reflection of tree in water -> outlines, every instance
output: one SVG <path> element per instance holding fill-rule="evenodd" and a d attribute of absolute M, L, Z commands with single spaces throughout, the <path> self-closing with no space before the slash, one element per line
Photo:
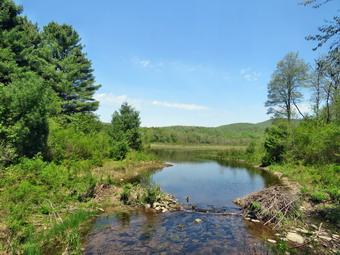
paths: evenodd
<path fill-rule="evenodd" d="M 145 212 L 147 213 L 143 213 L 143 220 L 141 228 L 141 235 L 139 236 L 139 240 L 143 241 L 148 242 L 153 239 L 154 234 L 155 235 L 160 224 L 158 216 L 153 213 L 151 213 Z"/>
<path fill-rule="evenodd" d="M 129 227 L 131 220 L 131 215 L 127 213 L 124 213 L 116 215 L 117 221 L 120 227 L 122 228 Z"/>
<path fill-rule="evenodd" d="M 202 160 L 198 157 L 202 154 L 207 153 L 207 151 L 200 151 L 180 150 L 152 150 L 152 153 L 156 156 L 162 160 L 173 162 L 181 162 L 185 163 L 186 162 L 191 162 L 200 161 Z"/>
<path fill-rule="evenodd" d="M 216 162 L 220 165 L 228 167 L 232 167 L 231 171 L 244 171 L 244 168 L 252 181 L 257 177 L 260 176 L 262 177 L 266 188 L 267 187 L 277 184 L 281 184 L 278 178 L 274 175 L 263 170 L 259 169 L 247 164 L 240 162 L 229 160 L 219 160 Z"/>

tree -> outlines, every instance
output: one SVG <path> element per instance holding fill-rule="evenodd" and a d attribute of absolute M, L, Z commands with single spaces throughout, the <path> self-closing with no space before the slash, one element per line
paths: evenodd
<path fill-rule="evenodd" d="M 48 131 L 48 124 L 47 119 L 49 96 L 49 88 L 45 87 L 41 78 L 32 73 L 31 73 L 24 78 L 15 80 L 16 81 L 5 86 L 0 84 L 0 140 L 2 143 L 2 148 L 14 148 L 17 155 L 30 157 L 39 152 L 44 152 L 47 141 Z"/>
<path fill-rule="evenodd" d="M 115 142 L 121 142 L 126 141 L 129 147 L 135 150 L 141 150 L 142 142 L 141 144 L 140 126 L 141 122 L 140 121 L 139 112 L 137 111 L 131 106 L 126 102 L 121 105 L 121 108 L 113 113 L 111 122 L 112 126 L 111 134 Z"/>
<path fill-rule="evenodd" d="M 317 63 L 321 72 L 323 77 L 322 88 L 325 102 L 325 106 L 326 124 L 335 119 L 338 120 L 340 119 L 339 113 L 340 114 L 339 104 L 340 104 L 339 92 L 340 74 L 340 53 L 339 49 L 335 49 L 330 51 L 327 55 L 318 59 Z"/>
<path fill-rule="evenodd" d="M 18 78 L 24 77 L 26 72 L 35 71 L 36 62 L 39 62 L 37 54 L 41 39 L 38 28 L 37 26 L 33 24 L 25 17 L 20 16 L 22 9 L 20 6 L 16 6 L 13 1 L 7 0 L 1 0 L 0 3 L 0 83 L 6 85 Z"/>
<path fill-rule="evenodd" d="M 321 47 L 331 39 L 335 39 L 330 43 L 330 50 L 339 48 L 340 38 L 340 17 L 338 16 L 334 16 L 332 20 L 326 20 L 326 25 L 325 25 L 318 27 L 320 34 L 306 36 L 306 40 L 311 40 L 320 42 L 318 44 L 313 50 L 317 50 L 320 46 Z M 306 1 L 299 3 L 303 5 L 305 5 L 303 6 L 314 4 L 312 8 L 318 8 L 327 3 L 333 1 L 331 0 L 308 0 Z"/>
<path fill-rule="evenodd" d="M 278 117 L 286 117 L 290 121 L 292 117 L 294 111 L 294 107 L 303 116 L 297 105 L 300 101 L 302 97 L 300 90 L 304 85 L 305 87 L 308 77 L 308 73 L 309 67 L 303 60 L 298 58 L 298 53 L 289 53 L 277 64 L 277 68 L 273 74 L 270 82 L 268 85 L 268 99 L 265 104 L 266 107 L 269 107 L 268 114 L 273 114 Z"/>
<path fill-rule="evenodd" d="M 93 96 L 95 92 L 102 85 L 95 85 L 95 80 L 93 75 L 93 71 L 90 60 L 87 59 L 85 53 L 83 53 L 83 47 L 80 43 L 80 38 L 77 32 L 69 25 L 64 24 L 62 25 L 52 22 L 43 28 L 43 34 L 42 32 L 43 41 L 41 47 L 41 57 L 44 58 L 47 64 L 40 69 L 40 73 L 44 78 L 50 84 L 61 100 L 62 113 L 68 115 L 80 112 L 87 113 L 94 111 L 98 108 L 99 102 L 94 99 Z"/>

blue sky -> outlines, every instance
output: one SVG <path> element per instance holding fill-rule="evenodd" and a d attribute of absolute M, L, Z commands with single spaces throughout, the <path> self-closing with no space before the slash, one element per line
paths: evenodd
<path fill-rule="evenodd" d="M 304 40 L 305 36 L 317 33 L 317 27 L 324 24 L 324 19 L 331 19 L 340 7 L 340 1 L 335 0 L 317 9 L 298 5 L 299 0 L 240 0 L 236 1 L 218 0 L 136 0 L 60 0 L 56 1 L 36 0 L 16 0 L 15 3 L 23 5 L 25 15 L 41 27 L 52 21 L 70 24 L 80 35 L 88 57 L 92 62 L 97 83 L 103 85 L 95 96 L 100 102 L 100 107 L 97 112 L 102 121 L 109 122 L 112 114 L 125 100 L 140 112 L 142 126 L 193 125 L 200 126 L 216 126 L 239 122 L 257 123 L 268 119 L 264 105 L 267 94 L 267 85 L 278 62 L 289 52 L 299 52 L 300 57 L 310 63 L 321 54 L 327 52 L 327 47 L 315 52 L 311 50 L 317 43 Z M 309 103 L 307 98 L 301 107 L 306 110 Z"/>

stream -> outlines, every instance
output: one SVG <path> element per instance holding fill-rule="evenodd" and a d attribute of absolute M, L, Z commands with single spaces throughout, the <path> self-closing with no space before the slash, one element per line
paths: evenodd
<path fill-rule="evenodd" d="M 196 158 L 198 152 L 182 151 L 156 151 L 157 156 L 174 166 L 158 170 L 151 175 L 151 180 L 161 187 L 164 192 L 174 195 L 178 202 L 188 205 L 186 210 L 166 213 L 148 213 L 143 210 L 136 210 L 134 214 L 126 215 L 121 214 L 99 217 L 95 222 L 91 233 L 87 239 L 85 254 L 181 254 L 270 254 L 264 238 L 272 238 L 273 234 L 270 230 L 257 223 L 246 221 L 240 216 L 226 214 L 232 212 L 239 212 L 238 207 L 232 203 L 234 199 L 277 183 L 278 179 L 271 174 L 243 164 L 226 161 L 201 160 Z M 209 213 L 198 212 L 190 209 L 192 205 L 196 208 L 208 210 Z M 196 219 L 202 220 L 199 223 L 195 222 Z"/>

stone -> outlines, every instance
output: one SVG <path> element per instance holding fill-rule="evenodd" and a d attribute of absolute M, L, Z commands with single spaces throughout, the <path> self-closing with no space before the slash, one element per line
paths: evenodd
<path fill-rule="evenodd" d="M 160 209 L 161 211 L 162 207 L 158 206 L 154 208 L 156 209 L 155 210 L 159 211 Z"/>
<path fill-rule="evenodd" d="M 252 220 L 248 217 L 243 218 L 248 221 Z"/>
<path fill-rule="evenodd" d="M 154 208 L 158 207 L 160 204 L 158 202 L 154 202 L 153 205 Z"/>
<path fill-rule="evenodd" d="M 334 239 L 338 239 L 340 236 L 335 234 L 333 234 L 332 237 Z"/>
<path fill-rule="evenodd" d="M 198 218 L 196 220 L 195 218 L 195 223 L 199 223 L 203 221 L 202 220 Z"/>
<path fill-rule="evenodd" d="M 326 241 L 330 241 L 333 239 L 331 237 L 327 236 L 319 236 L 319 238 L 324 240 Z"/>
<path fill-rule="evenodd" d="M 164 208 L 162 210 L 163 213 L 168 212 L 168 209 Z"/>
<path fill-rule="evenodd" d="M 260 223 L 260 220 L 255 219 L 251 219 L 252 222 L 256 223 Z"/>
<path fill-rule="evenodd" d="M 145 204 L 145 208 L 151 208 L 151 205 L 149 204 Z"/>
<path fill-rule="evenodd" d="M 300 235 L 296 233 L 289 232 L 286 237 L 287 239 L 288 240 L 295 243 L 302 244 L 304 243 L 304 238 Z"/>
<path fill-rule="evenodd" d="M 267 239 L 268 242 L 274 244 L 278 243 L 277 242 L 276 240 L 271 239 Z"/>

